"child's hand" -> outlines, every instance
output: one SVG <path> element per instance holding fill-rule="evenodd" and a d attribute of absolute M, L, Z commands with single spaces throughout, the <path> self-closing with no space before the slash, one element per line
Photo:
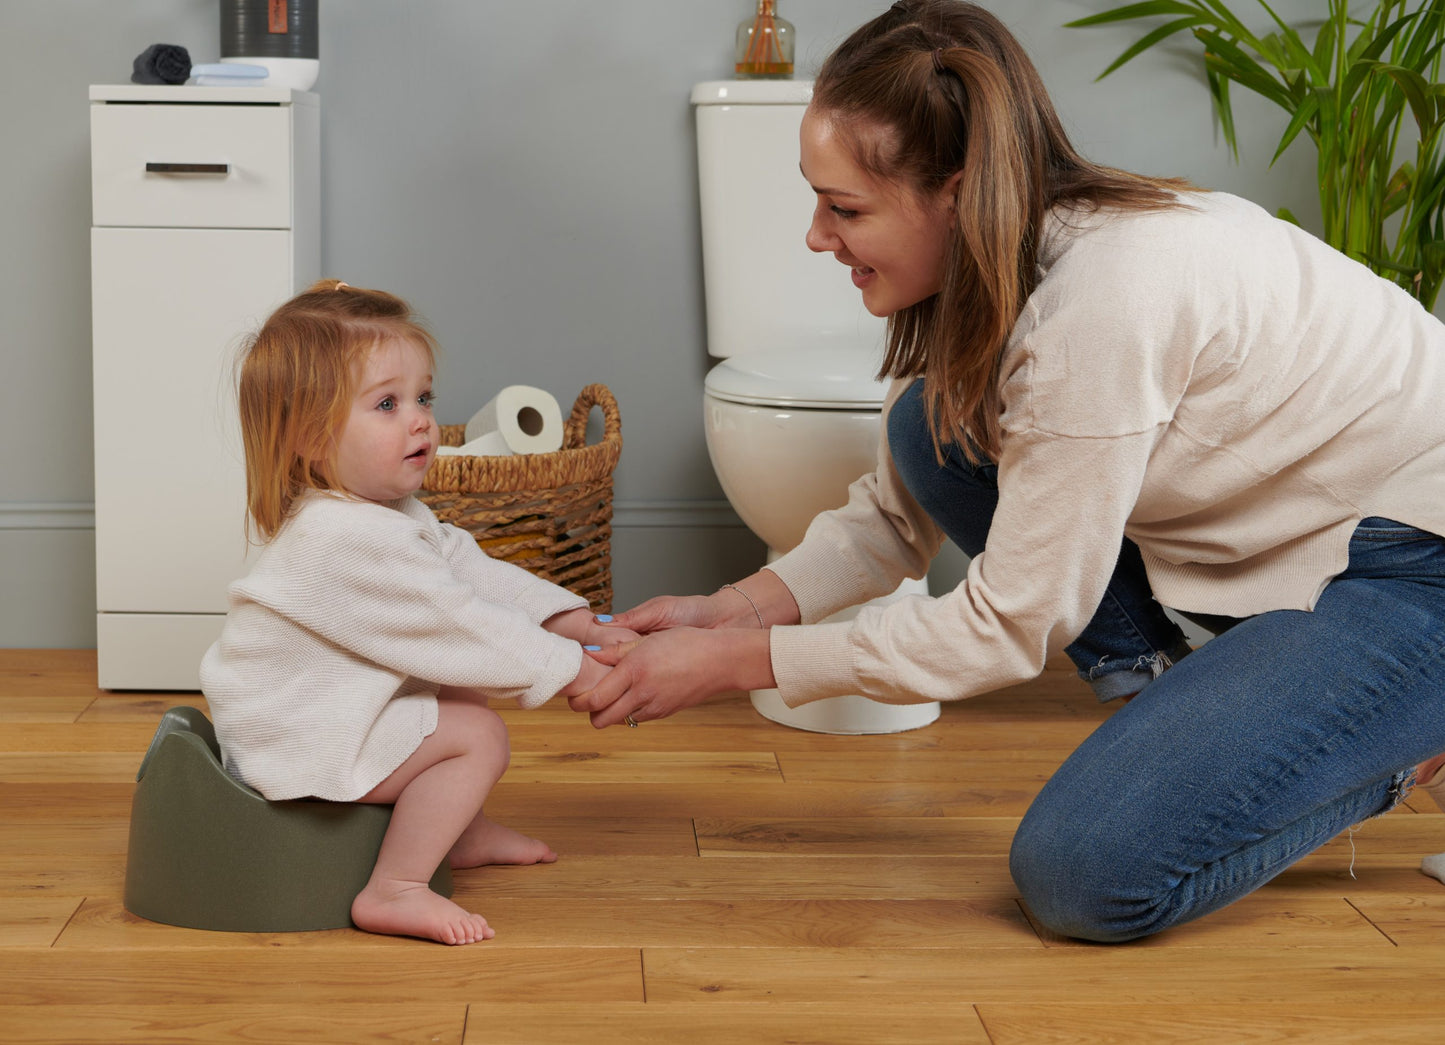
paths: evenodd
<path fill-rule="evenodd" d="M 589 608 L 579 608 L 554 615 L 541 625 L 545 630 L 587 645 L 606 647 L 636 640 L 642 636 L 630 629 L 615 625 L 603 626 Z"/>
<path fill-rule="evenodd" d="M 575 679 L 556 694 L 564 699 L 590 692 L 612 670 L 610 666 L 600 663 L 584 652 L 580 669 Z"/>

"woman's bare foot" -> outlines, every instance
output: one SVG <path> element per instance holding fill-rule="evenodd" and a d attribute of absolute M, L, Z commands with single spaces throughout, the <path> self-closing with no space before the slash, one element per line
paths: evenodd
<path fill-rule="evenodd" d="M 520 865 L 555 862 L 558 856 L 546 843 L 491 821 L 480 814 L 467 828 L 448 853 L 451 868 L 466 868 L 494 864 Z"/>
<path fill-rule="evenodd" d="M 434 892 L 425 884 L 385 881 L 369 883 L 354 900 L 351 909 L 352 919 L 359 928 L 374 933 L 422 937 L 451 945 L 467 944 L 492 938 L 496 934 L 481 915 L 467 911 L 448 899 Z"/>
<path fill-rule="evenodd" d="M 1445 754 L 1441 754 L 1418 765 L 1416 776 L 1416 785 L 1431 797 L 1441 810 L 1445 812 Z"/>
<path fill-rule="evenodd" d="M 1420 764 L 1417 771 L 1417 780 L 1423 784 L 1433 784 L 1440 771 L 1445 768 L 1445 752 Z"/>

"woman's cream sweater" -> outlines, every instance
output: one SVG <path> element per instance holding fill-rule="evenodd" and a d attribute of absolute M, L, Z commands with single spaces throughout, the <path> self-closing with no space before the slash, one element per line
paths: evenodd
<path fill-rule="evenodd" d="M 957 589 L 936 598 L 912 597 L 841 623 L 811 623 L 924 574 L 943 537 L 908 493 L 892 465 L 885 434 L 876 471 L 853 484 L 848 505 L 817 518 L 801 545 L 770 566 L 798 599 L 804 626 L 773 628 L 770 653 L 781 696 L 791 706 L 846 692 L 894 703 L 959 699 L 1031 678 L 1085 627 L 1103 596 L 1124 535 L 1139 544 L 1158 601 L 1176 609 L 1241 617 L 1279 608 L 1310 609 L 1328 582 L 1346 567 L 1350 534 L 1360 518 L 1377 515 L 1445 535 L 1445 328 L 1405 292 L 1309 235 L 1235 196 L 1202 192 L 1182 197 L 1186 206 L 1168 211 L 1053 215 L 1040 249 L 1040 281 L 1015 326 L 1002 359 L 1003 441 L 999 467 L 1000 500 L 986 545 Z M 894 382 L 884 412 L 907 383 Z"/>

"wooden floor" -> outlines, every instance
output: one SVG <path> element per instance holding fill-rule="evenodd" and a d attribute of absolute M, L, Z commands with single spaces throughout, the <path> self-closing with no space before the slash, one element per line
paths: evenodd
<path fill-rule="evenodd" d="M 905 735 L 857 738 L 814 736 L 762 720 L 742 697 L 631 730 L 594 731 L 562 706 L 508 712 L 514 762 L 487 807 L 494 817 L 547 840 L 563 855 L 556 865 L 458 872 L 455 895 L 498 928 L 495 940 L 461 948 L 347 931 L 259 935 L 212 933 L 154 924 L 130 916 L 121 905 L 129 806 L 137 764 L 165 707 L 203 702 L 196 694 L 110 694 L 96 689 L 93 651 L 0 651 L 0 1040 L 9 1043 L 330 1042 L 549 1043 L 905 1043 L 1222 1042 L 1440 1042 L 1445 1020 L 1445 885 L 1418 872 L 1421 855 L 1445 850 L 1445 819 L 1424 796 L 1332 843 L 1235 908 L 1138 944 L 1103 948 L 1052 937 L 1032 924 L 1007 873 L 1006 851 L 1019 816 L 1060 759 L 1106 715 L 1068 671 L 1056 670 L 1024 688 L 946 708 L 938 724 Z"/>

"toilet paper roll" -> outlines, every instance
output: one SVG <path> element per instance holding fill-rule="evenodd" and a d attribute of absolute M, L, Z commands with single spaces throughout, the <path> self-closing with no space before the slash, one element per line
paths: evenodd
<path fill-rule="evenodd" d="M 441 446 L 437 447 L 438 456 L 510 456 L 513 452 L 500 432 L 491 431 L 458 447 Z"/>
<path fill-rule="evenodd" d="M 554 397 L 545 391 L 531 386 L 515 385 L 504 388 L 469 420 L 465 428 L 466 444 L 496 433 L 513 454 L 553 453 L 561 448 L 564 436 L 560 407 Z"/>

